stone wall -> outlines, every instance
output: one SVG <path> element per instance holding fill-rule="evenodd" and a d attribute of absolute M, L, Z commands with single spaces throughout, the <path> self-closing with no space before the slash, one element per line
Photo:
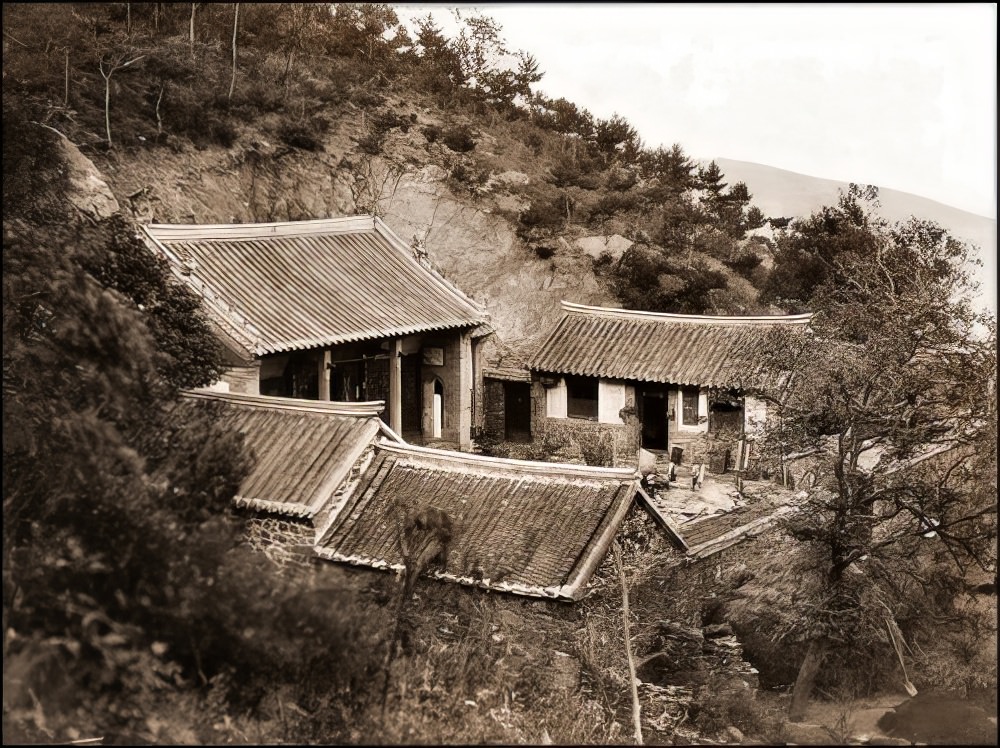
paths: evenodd
<path fill-rule="evenodd" d="M 536 379 L 531 386 L 531 425 L 533 442 L 541 444 L 546 452 L 555 456 L 564 455 L 566 461 L 575 461 L 577 454 L 588 465 L 609 467 L 632 466 L 637 464 L 639 442 L 641 434 L 638 418 L 627 416 L 626 423 L 614 424 L 579 418 L 549 418 L 546 412 L 547 395 L 545 386 Z"/>
<path fill-rule="evenodd" d="M 251 547 L 255 550 L 261 552 L 283 570 L 294 570 L 311 566 L 317 561 L 312 551 L 315 531 L 310 520 L 281 517 L 258 512 L 247 517 L 245 536 Z"/>
<path fill-rule="evenodd" d="M 505 390 L 503 380 L 485 379 L 483 385 L 483 431 L 488 438 L 501 440 L 505 438 Z"/>

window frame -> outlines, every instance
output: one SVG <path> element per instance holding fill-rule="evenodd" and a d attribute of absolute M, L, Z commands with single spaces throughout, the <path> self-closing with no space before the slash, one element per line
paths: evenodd
<path fill-rule="evenodd" d="M 697 386 L 678 387 L 676 409 L 678 430 L 691 431 L 702 431 L 707 430 L 707 413 L 703 412 L 703 403 L 707 404 L 707 395 Z M 686 393 L 689 397 L 693 393 L 696 400 L 696 408 L 697 416 L 694 424 L 686 421 L 684 415 L 685 397 Z"/>
<path fill-rule="evenodd" d="M 567 418 L 580 420 L 599 421 L 599 405 L 600 378 L 577 375 L 565 375 L 566 387 L 566 410 Z M 588 391 L 592 390 L 593 397 L 573 397 L 574 386 L 578 388 L 585 385 Z M 581 403 L 592 403 L 592 406 L 588 406 L 586 414 L 579 412 L 574 412 L 574 406 Z"/>

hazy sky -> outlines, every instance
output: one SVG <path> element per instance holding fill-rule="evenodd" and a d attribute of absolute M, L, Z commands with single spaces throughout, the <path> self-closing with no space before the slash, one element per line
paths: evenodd
<path fill-rule="evenodd" d="M 500 21 L 508 47 L 533 53 L 546 75 L 536 88 L 555 98 L 564 97 L 604 119 L 617 112 L 632 122 L 648 146 L 680 144 L 690 156 L 751 161 L 829 179 L 870 183 L 927 197 L 980 215 L 996 216 L 996 4 L 619 4 L 589 3 L 547 4 L 396 4 L 401 16 L 424 15 L 431 9 L 448 32 L 450 7 L 471 15 L 476 9 Z"/>

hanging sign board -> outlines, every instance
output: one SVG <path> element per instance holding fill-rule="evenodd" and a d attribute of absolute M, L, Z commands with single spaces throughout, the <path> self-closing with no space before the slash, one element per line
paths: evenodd
<path fill-rule="evenodd" d="M 437 347 L 425 347 L 423 350 L 423 364 L 430 366 L 444 366 L 444 349 Z"/>

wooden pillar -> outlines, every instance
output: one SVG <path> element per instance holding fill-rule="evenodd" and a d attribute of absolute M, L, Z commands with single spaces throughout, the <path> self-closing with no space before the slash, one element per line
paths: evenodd
<path fill-rule="evenodd" d="M 474 383 L 473 378 L 473 368 L 471 344 L 471 336 L 469 331 L 464 331 L 460 334 L 459 345 L 459 351 L 458 434 L 459 450 L 466 451 L 471 451 L 472 403 Z"/>
<path fill-rule="evenodd" d="M 395 338 L 390 342 L 389 351 L 389 401 L 388 405 L 389 415 L 389 426 L 397 434 L 402 435 L 401 375 L 402 338 Z"/>
<path fill-rule="evenodd" d="M 318 399 L 322 401 L 327 401 L 331 400 L 331 351 L 328 349 L 322 351 L 319 363 L 319 392 Z"/>

